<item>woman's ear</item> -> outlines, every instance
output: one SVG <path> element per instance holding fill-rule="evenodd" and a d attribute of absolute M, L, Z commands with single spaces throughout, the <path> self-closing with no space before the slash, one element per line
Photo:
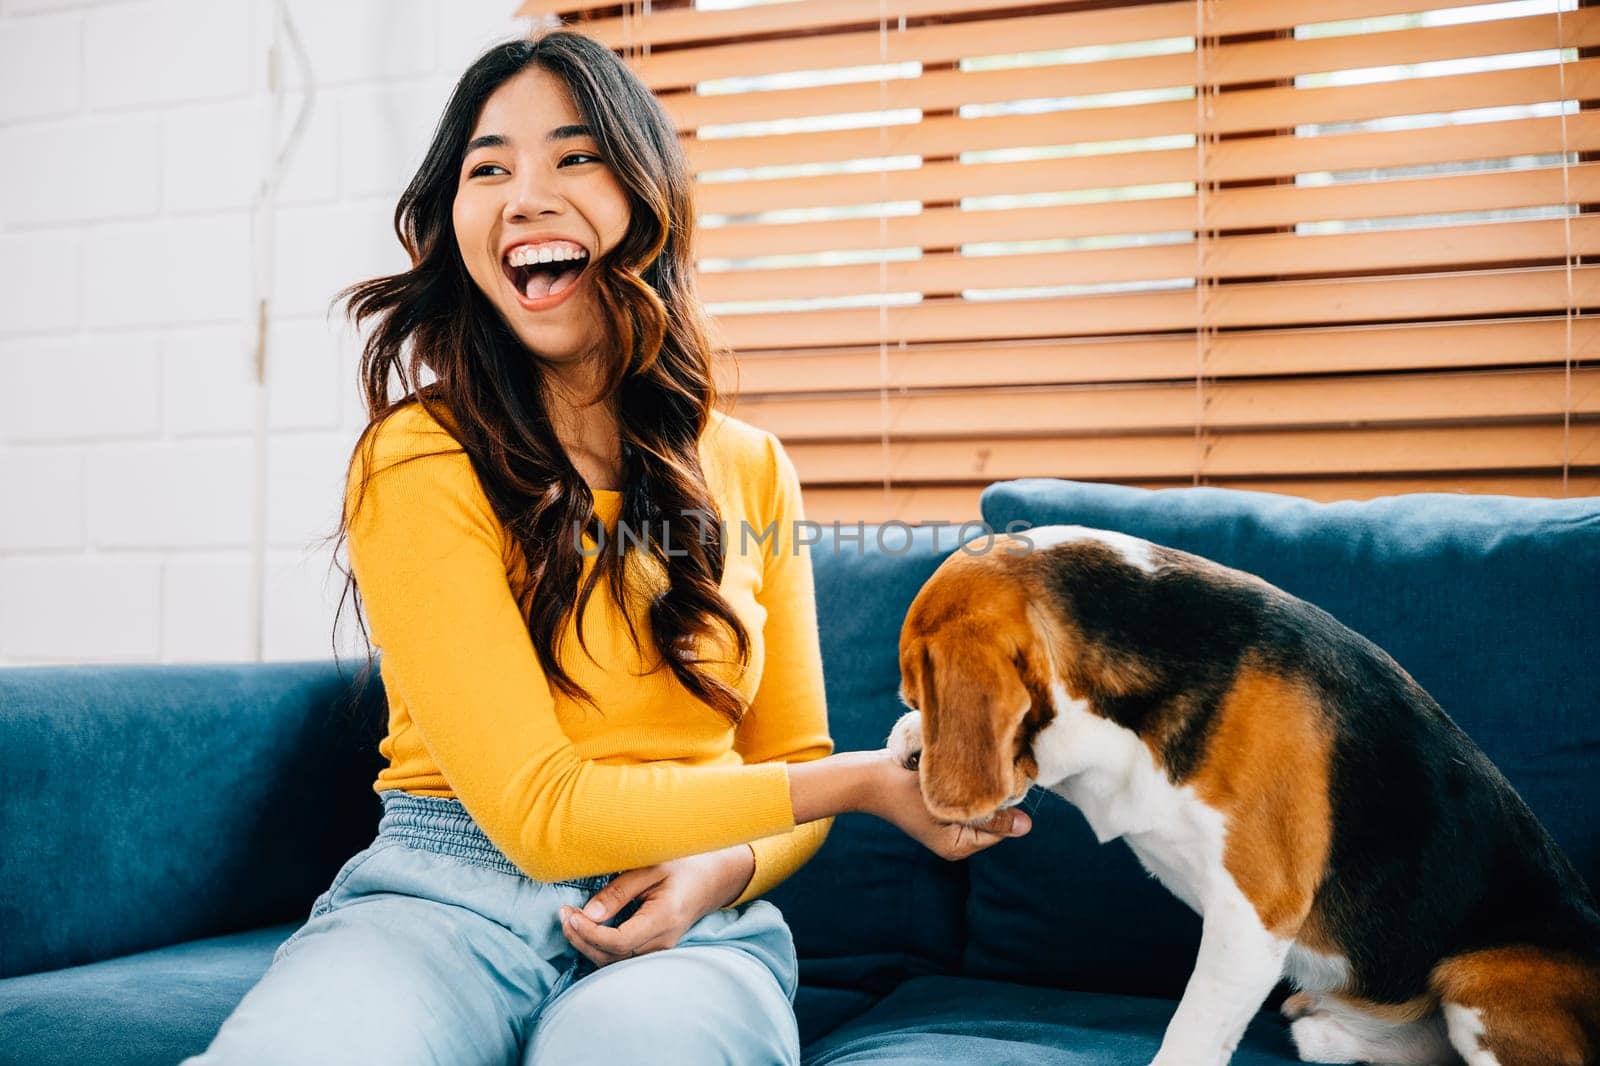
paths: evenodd
<path fill-rule="evenodd" d="M 1016 792 L 1014 766 L 1017 736 L 1032 700 L 998 639 L 944 637 L 925 641 L 921 681 L 923 748 L 920 785 L 929 811 L 945 821 L 968 821 L 989 815 Z"/>

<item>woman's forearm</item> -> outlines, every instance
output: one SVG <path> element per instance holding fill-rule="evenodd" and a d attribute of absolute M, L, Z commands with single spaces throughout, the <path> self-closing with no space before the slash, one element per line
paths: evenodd
<path fill-rule="evenodd" d="M 888 749 L 837 753 L 815 761 L 787 763 L 794 819 L 797 825 L 847 812 L 868 813 L 889 822 L 948 861 L 962 859 L 1007 837 L 1028 833 L 1032 821 L 1021 809 L 1007 808 L 993 812 L 987 820 L 979 822 L 946 822 L 932 815 L 921 790 L 921 772 L 896 762 Z"/>
<path fill-rule="evenodd" d="M 887 749 L 836 753 L 817 760 L 787 763 L 794 822 L 799 824 L 850 812 L 878 813 L 876 801 L 880 794 L 878 786 L 886 769 L 892 767 Z"/>

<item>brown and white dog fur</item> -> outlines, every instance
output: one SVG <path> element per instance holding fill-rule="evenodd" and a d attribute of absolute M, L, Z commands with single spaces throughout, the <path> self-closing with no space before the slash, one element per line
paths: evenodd
<path fill-rule="evenodd" d="M 917 769 L 929 811 L 948 822 L 983 822 L 1039 784 L 1079 808 L 1100 841 L 1124 839 L 1150 873 L 1203 917 L 1199 957 L 1154 1061 L 1159 1066 L 1227 1063 L 1247 1026 L 1281 977 L 1299 989 L 1282 1008 L 1303 1061 L 1468 1064 L 1472 1066 L 1580 1066 L 1600 1062 L 1600 914 L 1582 878 L 1494 765 L 1391 657 L 1322 610 L 1250 574 L 1127 535 L 1075 526 L 1046 526 L 1002 537 L 985 553 L 954 552 L 919 591 L 902 626 L 902 701 L 912 709 L 893 727 L 888 746 Z"/>

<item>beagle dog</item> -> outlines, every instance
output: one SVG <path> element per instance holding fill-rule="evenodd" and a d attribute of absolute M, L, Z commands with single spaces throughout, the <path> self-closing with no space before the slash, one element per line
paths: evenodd
<path fill-rule="evenodd" d="M 1600 1062 L 1600 914 L 1589 888 L 1543 826 L 1484 754 L 1390 656 L 1324 611 L 1248 573 L 1125 534 L 1060 524 L 999 536 L 983 555 L 958 550 L 942 563 L 913 600 L 900 633 L 903 714 L 888 739 L 893 755 L 918 774 L 930 813 L 949 822 L 983 822 L 1039 784 L 1077 806 L 1101 843 L 1122 837 L 1148 871 L 1203 917 L 1198 959 L 1152 1066 L 1226 1065 L 1248 1024 L 1281 977 L 1299 989 L 1282 1006 L 1301 1059 L 1314 1062 L 1466 1063 L 1470 1066 L 1579 1066 Z"/>

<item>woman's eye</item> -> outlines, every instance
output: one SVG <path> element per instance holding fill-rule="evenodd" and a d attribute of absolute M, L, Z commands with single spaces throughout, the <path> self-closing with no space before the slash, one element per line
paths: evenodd
<path fill-rule="evenodd" d="M 477 178 L 478 174 L 482 174 L 491 169 L 509 173 L 505 168 L 497 163 L 478 163 L 467 176 L 467 178 Z M 570 162 L 576 158 L 576 160 L 592 160 L 596 163 L 604 162 L 601 157 L 584 152 L 575 152 L 562 158 L 563 163 Z"/>

